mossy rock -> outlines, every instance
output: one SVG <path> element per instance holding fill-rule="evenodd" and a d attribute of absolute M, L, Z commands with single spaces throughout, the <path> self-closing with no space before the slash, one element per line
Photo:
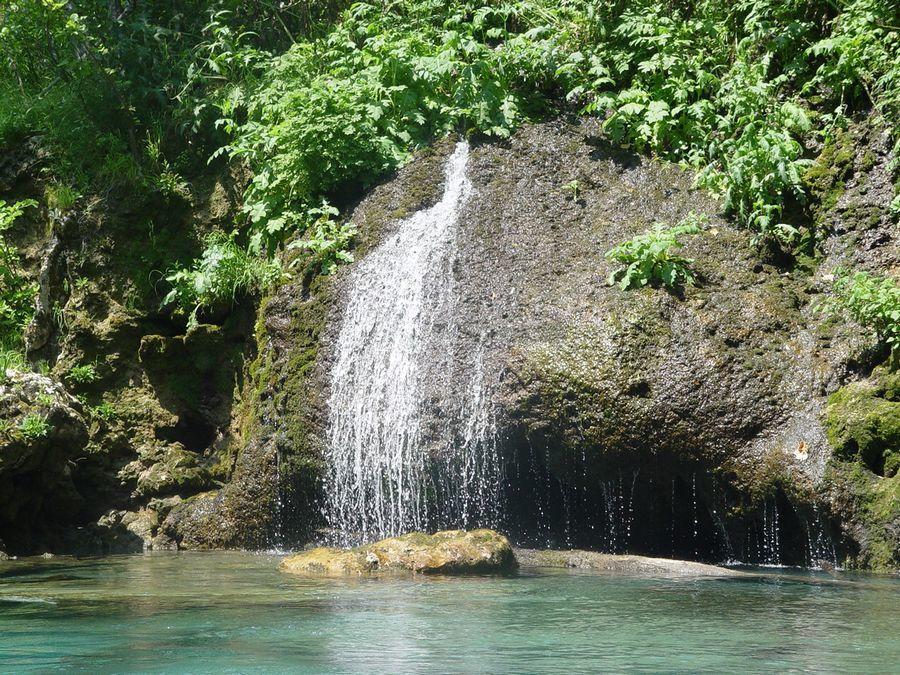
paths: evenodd
<path fill-rule="evenodd" d="M 841 523 L 844 533 L 858 548 L 855 554 L 851 554 L 846 561 L 847 566 L 894 572 L 900 569 L 900 473 L 889 477 L 876 476 L 860 462 L 847 462 L 833 460 L 825 477 L 832 496 L 832 509 Z"/>
<path fill-rule="evenodd" d="M 871 380 L 848 384 L 832 394 L 828 401 L 825 423 L 828 439 L 839 459 L 850 460 L 859 459 L 875 474 L 889 477 L 895 475 L 900 467 L 900 401 L 897 396 L 900 373 L 888 371 L 883 367 Z"/>
<path fill-rule="evenodd" d="M 52 525 L 73 522 L 85 500 L 72 481 L 72 467 L 87 453 L 88 431 L 81 404 L 65 391 L 61 383 L 39 374 L 7 371 L 0 383 L 0 535 L 15 553 L 27 553 L 39 532 Z"/>
<path fill-rule="evenodd" d="M 427 574 L 446 574 L 507 572 L 516 568 L 516 560 L 507 537 L 491 530 L 481 529 L 472 531 L 454 530 L 438 532 L 432 535 L 417 532 L 383 540 L 353 549 L 315 548 L 287 558 L 280 565 L 280 570 L 293 574 L 334 576 L 384 574 L 409 572 Z"/>
<path fill-rule="evenodd" d="M 814 198 L 819 212 L 825 212 L 834 207 L 844 191 L 844 183 L 852 171 L 855 158 L 855 141 L 850 133 L 841 129 L 837 129 L 835 134 L 826 144 L 819 155 L 806 171 L 803 177 L 803 181 L 808 191 Z"/>

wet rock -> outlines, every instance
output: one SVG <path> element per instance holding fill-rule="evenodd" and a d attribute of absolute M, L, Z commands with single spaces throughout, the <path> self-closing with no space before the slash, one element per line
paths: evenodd
<path fill-rule="evenodd" d="M 179 493 L 188 494 L 208 487 L 210 483 L 210 473 L 207 467 L 202 465 L 203 458 L 187 450 L 179 443 L 171 445 L 155 445 L 142 449 L 140 459 L 130 463 L 122 469 L 121 476 L 124 480 L 133 481 L 135 485 L 135 495 L 141 497 L 152 497 L 170 495 Z"/>
<path fill-rule="evenodd" d="M 814 307 L 836 265 L 849 264 L 878 272 L 898 265 L 896 234 L 889 221 L 891 151 L 883 134 L 852 134 L 827 152 L 808 179 L 824 205 L 813 218 L 834 225 L 820 260 L 776 258 L 754 249 L 749 232 L 731 226 L 714 197 L 694 187 L 690 172 L 613 148 L 604 140 L 596 121 L 558 122 L 524 127 L 506 143 L 474 145 L 467 172 L 475 193 L 461 211 L 455 238 L 453 316 L 437 316 L 436 324 L 453 327 L 452 342 L 437 340 L 422 378 L 425 440 L 436 463 L 451 446 L 440 433 L 448 414 L 441 401 L 466 397 L 476 357 L 490 385 L 499 459 L 508 474 L 499 498 L 512 521 L 503 525 L 519 543 L 628 550 L 654 555 L 811 564 L 830 547 L 829 494 L 823 483 L 832 453 L 823 422 L 829 394 L 878 361 L 872 336 L 856 326 L 825 321 Z M 284 467 L 293 464 L 309 486 L 320 486 L 328 381 L 350 271 L 346 266 L 315 288 L 299 277 L 281 288 L 264 315 L 274 337 L 261 371 L 268 374 L 258 417 Z M 692 212 L 708 217 L 704 233 L 684 240 L 683 255 L 692 258 L 698 284 L 674 293 L 659 288 L 625 291 L 607 285 L 606 250 L 660 222 L 674 224 Z M 450 147 L 442 148 L 371 191 L 351 216 L 360 231 L 359 261 L 407 213 L 396 205 L 427 174 L 432 193 Z M 322 497 L 315 487 L 292 494 L 288 504 L 311 503 Z M 778 518 L 781 546 L 772 545 L 771 522 Z M 563 187 L 575 179 L 580 184 L 577 202 Z"/>
<path fill-rule="evenodd" d="M 27 549 L 33 537 L 32 526 L 46 521 L 61 522 L 71 521 L 81 503 L 81 499 L 72 481 L 72 464 L 84 452 L 88 439 L 88 432 L 80 403 L 67 393 L 59 382 L 39 374 L 7 371 L 0 387 L 0 533 L 12 549 Z"/>
<path fill-rule="evenodd" d="M 187 550 L 205 550 L 240 547 L 236 538 L 245 531 L 241 528 L 240 518 L 235 516 L 221 491 L 211 491 L 192 496 L 173 507 L 165 519 L 160 530 L 161 543 Z"/>
<path fill-rule="evenodd" d="M 658 577 L 743 576 L 742 572 L 719 566 L 688 561 L 630 555 L 614 555 L 582 550 L 554 550 L 520 549 L 516 548 L 515 553 L 520 568 L 568 568 Z"/>
<path fill-rule="evenodd" d="M 101 517 L 96 524 L 86 529 L 85 533 L 73 544 L 88 552 L 102 552 L 108 554 L 134 553 L 148 550 L 148 539 L 152 530 L 152 520 L 153 516 L 145 512 L 138 513 L 121 510 L 114 510 L 108 512 Z"/>
<path fill-rule="evenodd" d="M 510 571 L 516 567 L 515 557 L 508 540 L 494 531 L 481 529 L 467 532 L 460 530 L 438 532 L 434 534 L 412 533 L 352 549 L 316 548 L 287 558 L 279 565 L 282 571 L 294 574 L 334 576 L 405 572 L 433 574 L 485 573 Z"/>

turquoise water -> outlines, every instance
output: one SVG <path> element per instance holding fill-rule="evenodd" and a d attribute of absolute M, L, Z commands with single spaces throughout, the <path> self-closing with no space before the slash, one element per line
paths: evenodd
<path fill-rule="evenodd" d="M 490 577 L 321 580 L 290 577 L 277 572 L 277 556 L 236 553 L 158 554 L 77 560 L 61 558 L 0 563 L 0 673 L 58 669 L 97 672 L 577 672 L 586 670 L 892 672 L 900 672 L 900 580 L 895 578 L 768 571 L 749 579 L 647 579 L 563 571 L 530 572 L 509 578 Z"/>

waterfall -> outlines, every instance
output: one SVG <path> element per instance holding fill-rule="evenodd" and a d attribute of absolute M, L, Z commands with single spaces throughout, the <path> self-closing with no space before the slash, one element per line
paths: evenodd
<path fill-rule="evenodd" d="M 459 297 L 453 275 L 458 214 L 474 191 L 466 175 L 469 147 L 461 141 L 446 164 L 444 192 L 439 202 L 397 223 L 395 231 L 355 266 L 350 275 L 348 295 L 331 372 L 327 435 L 324 515 L 335 534 L 336 543 L 347 545 L 415 530 L 489 523 L 499 495 L 499 475 L 490 398 L 485 371 L 483 334 L 475 354 L 459 348 L 456 304 Z"/>

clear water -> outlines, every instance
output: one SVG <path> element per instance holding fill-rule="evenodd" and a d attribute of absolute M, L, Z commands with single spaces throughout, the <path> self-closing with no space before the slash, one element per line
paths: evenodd
<path fill-rule="evenodd" d="M 58 669 L 97 672 L 463 672 L 720 671 L 899 672 L 900 660 L 900 579 L 767 570 L 754 579 L 650 579 L 561 571 L 525 573 L 507 579 L 490 577 L 323 580 L 290 577 L 278 573 L 276 556 L 235 553 L 157 554 L 81 560 L 57 559 L 0 563 L 0 673 Z"/>

